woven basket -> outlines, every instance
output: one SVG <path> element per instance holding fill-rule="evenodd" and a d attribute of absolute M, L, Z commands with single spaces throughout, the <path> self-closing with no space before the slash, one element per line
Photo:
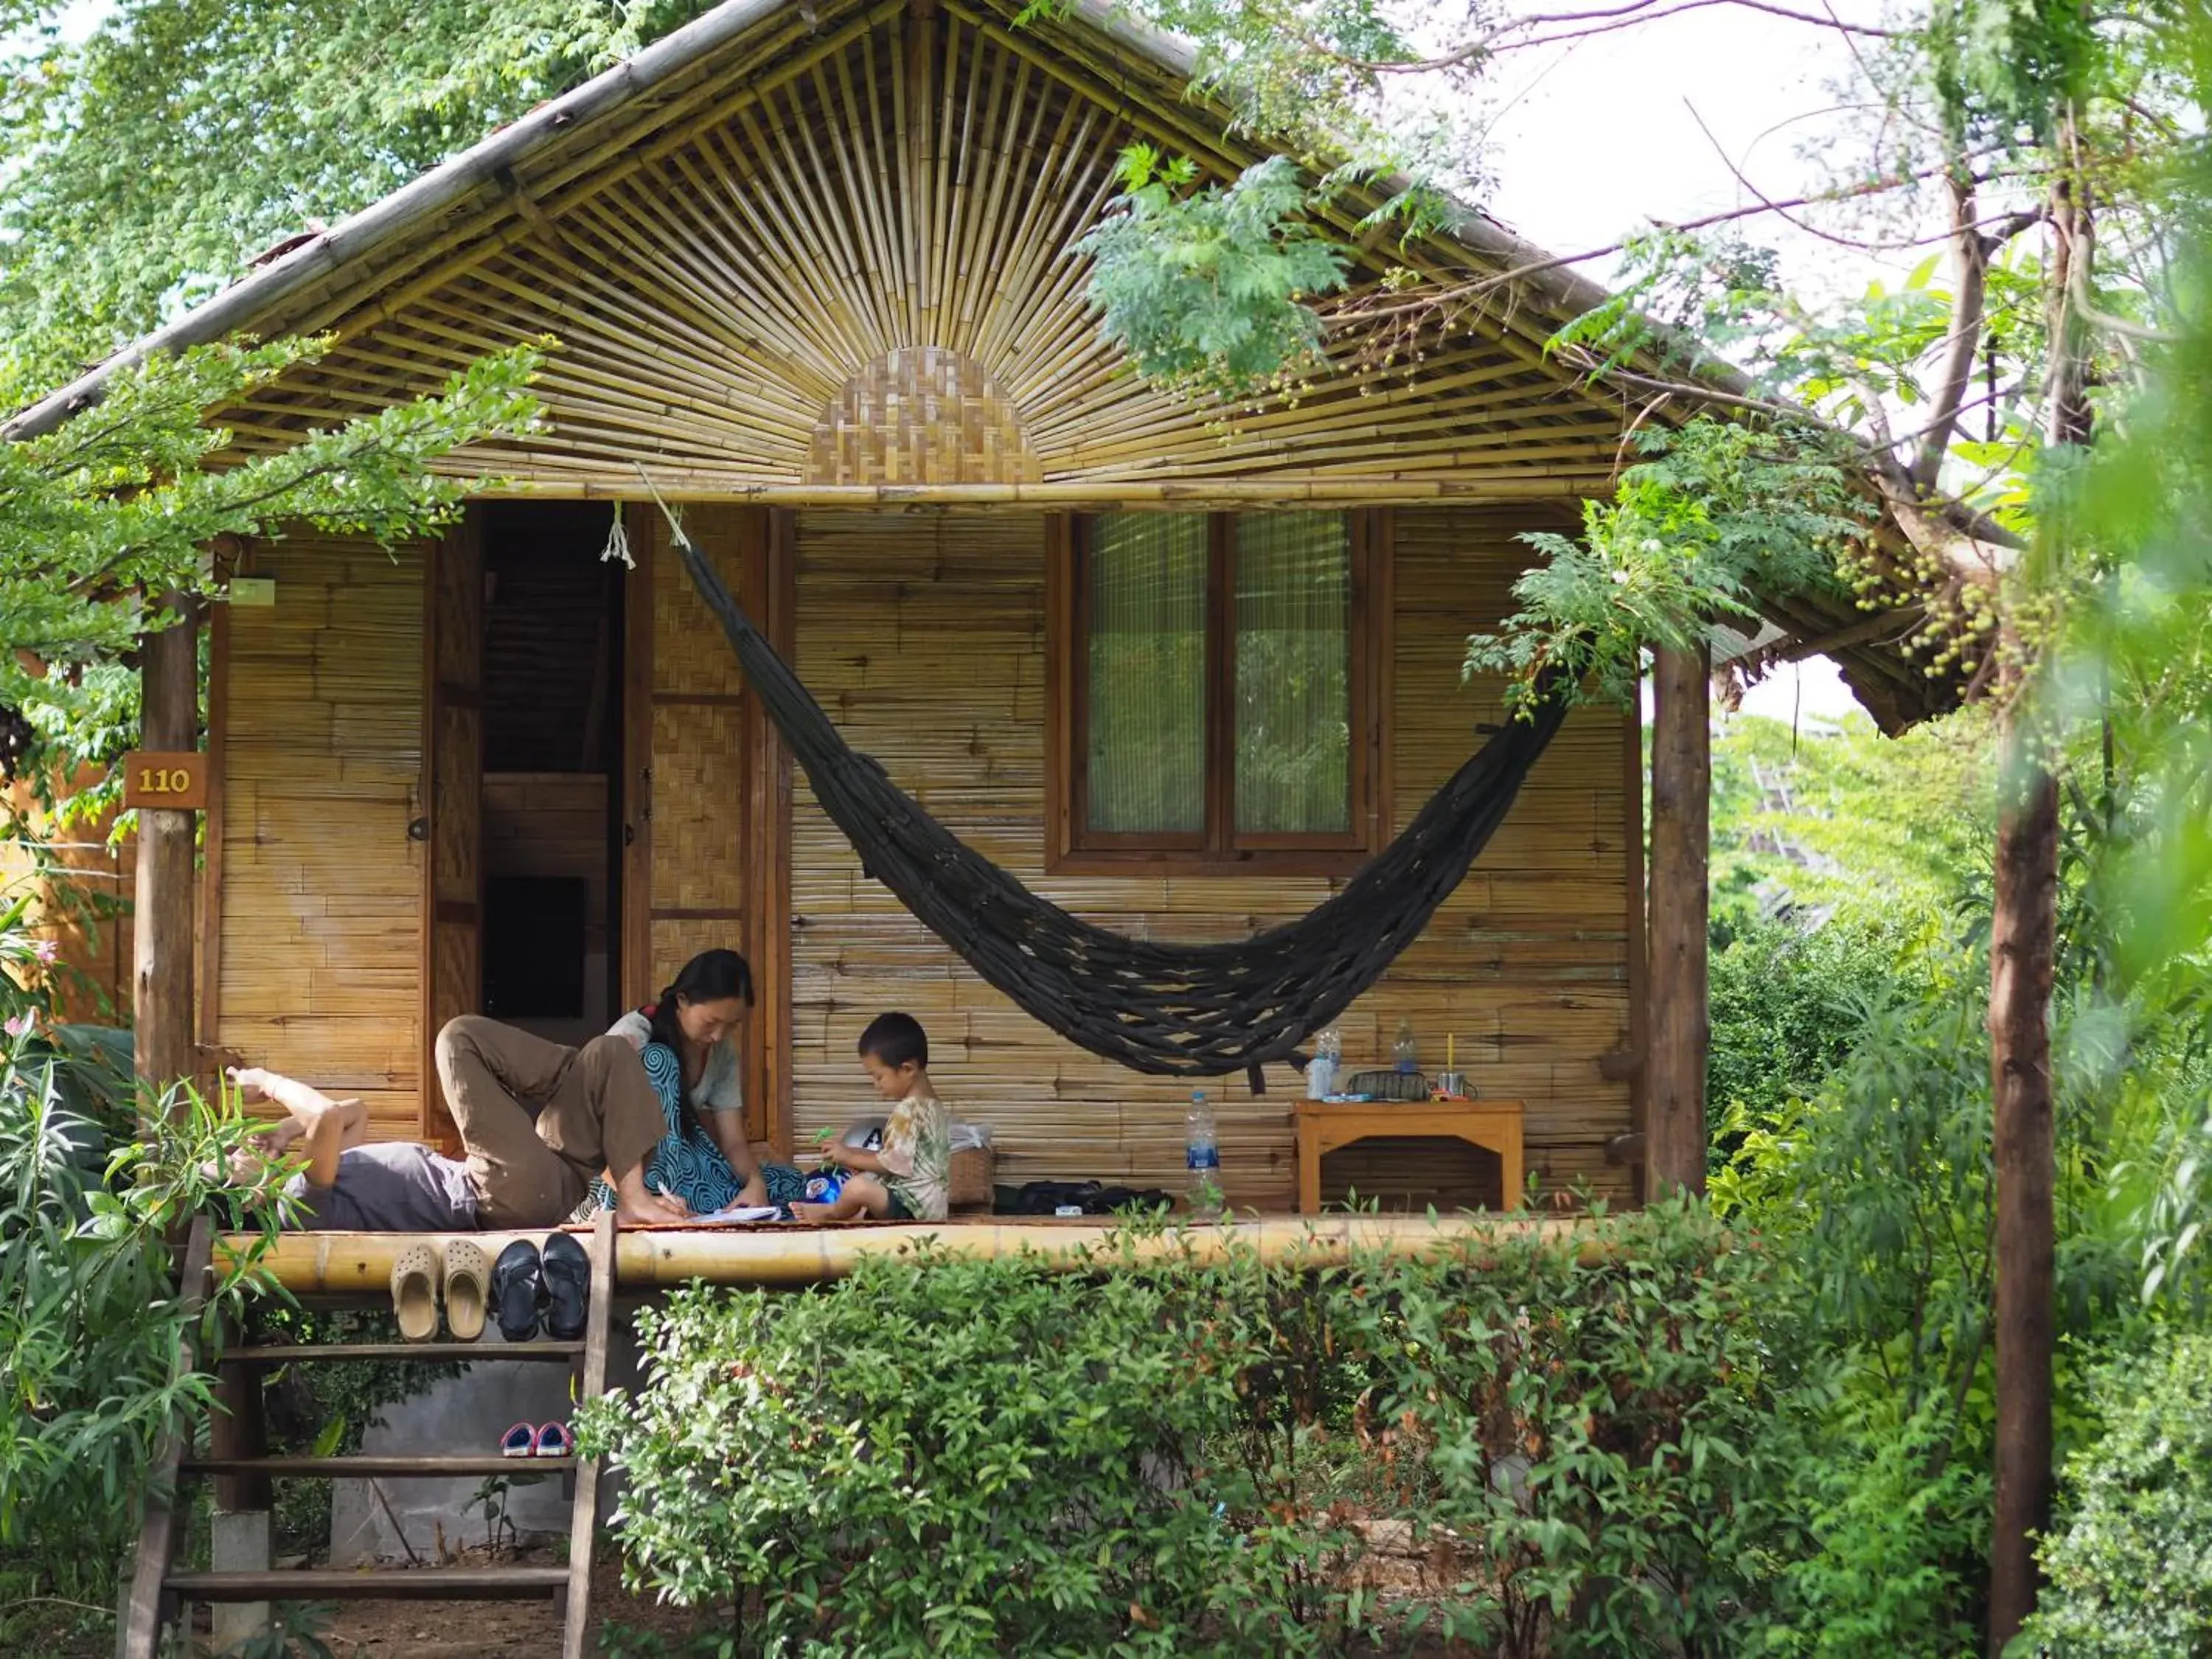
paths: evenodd
<path fill-rule="evenodd" d="M 989 1209 L 993 1204 L 995 1169 L 995 1152 L 988 1147 L 960 1148 L 951 1154 L 948 1191 L 948 1207 L 954 1211 Z"/>
<path fill-rule="evenodd" d="M 1344 1094 L 1364 1095 L 1378 1102 L 1407 1103 L 1425 1101 L 1430 1096 L 1430 1082 L 1425 1075 L 1419 1073 L 1401 1073 L 1392 1070 L 1370 1070 L 1354 1073 L 1343 1086 Z"/>

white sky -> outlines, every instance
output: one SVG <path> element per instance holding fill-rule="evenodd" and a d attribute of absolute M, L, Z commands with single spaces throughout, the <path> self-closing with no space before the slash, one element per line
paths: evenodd
<path fill-rule="evenodd" d="M 1506 55 L 1491 72 L 1496 109 L 1489 131 L 1497 185 L 1485 207 L 1530 241 L 1562 255 L 1607 245 L 1650 218 L 1678 222 L 1756 203 L 1729 170 L 1731 161 L 1768 199 L 1790 199 L 1827 181 L 1799 152 L 1836 134 L 1835 84 L 1856 79 L 1852 46 L 1839 33 L 1721 3 L 1566 46 Z M 1883 269 L 1872 259 L 1790 230 L 1765 216 L 1746 222 L 1747 234 L 1778 247 L 1796 282 L 1818 291 L 1855 290 Z M 1848 21 L 1876 24 L 1880 9 L 1868 0 L 1838 0 L 1835 14 Z M 1901 254 L 1893 269 L 1908 270 L 1919 256 Z M 1819 11 L 1822 0 L 1798 0 L 1807 10 Z"/>
<path fill-rule="evenodd" d="M 1484 207 L 1510 228 L 1546 250 L 1563 255 L 1607 246 L 1648 219 L 1684 221 L 1756 201 L 1732 175 L 1713 140 L 1768 199 L 1789 199 L 1820 187 L 1819 171 L 1798 152 L 1834 130 L 1834 117 L 1808 116 L 1837 101 L 1828 83 L 1852 74 L 1851 49 L 1839 33 L 1734 6 L 1717 5 L 1565 47 L 1510 55 L 1492 75 L 1498 110 L 1489 132 L 1496 185 Z M 1922 256 L 1901 254 L 1888 270 L 1875 260 L 1759 219 L 1747 232 L 1782 252 L 1785 270 L 1800 288 L 1828 294 L 1857 291 L 1874 278 L 1902 275 Z M 1857 706 L 1830 662 L 1821 659 L 1779 669 L 1746 696 L 1745 709 L 1779 719 L 1835 717 Z M 1879 10 L 1866 0 L 1839 0 L 1838 16 L 1874 24 Z M 1584 269 L 1601 281 L 1609 273 L 1603 261 Z"/>

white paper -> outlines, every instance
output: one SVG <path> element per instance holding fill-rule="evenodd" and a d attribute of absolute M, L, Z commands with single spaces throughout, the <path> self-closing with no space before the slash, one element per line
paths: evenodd
<path fill-rule="evenodd" d="M 740 1205 L 729 1207 L 714 1213 L 693 1218 L 689 1224 L 700 1226 L 754 1222 L 775 1219 L 781 1212 L 778 1206 L 773 1205 L 744 1206 Z"/>

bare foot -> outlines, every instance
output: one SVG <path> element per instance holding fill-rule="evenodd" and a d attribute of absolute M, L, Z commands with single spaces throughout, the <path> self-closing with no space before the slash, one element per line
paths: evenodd
<path fill-rule="evenodd" d="M 830 1204 L 794 1200 L 789 1206 L 793 1221 L 822 1222 L 830 1218 L 830 1212 L 833 1207 Z"/>
<path fill-rule="evenodd" d="M 658 1225 L 683 1224 L 693 1219 L 693 1212 L 681 1199 L 657 1193 L 649 1193 L 636 1204 L 623 1204 L 617 1206 L 617 1223 L 633 1225 Z"/>

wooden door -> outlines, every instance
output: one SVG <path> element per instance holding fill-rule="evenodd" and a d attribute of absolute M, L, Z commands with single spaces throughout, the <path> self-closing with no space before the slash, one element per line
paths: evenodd
<path fill-rule="evenodd" d="M 623 978 L 624 1002 L 634 1006 L 653 997 L 695 952 L 718 945 L 742 950 L 751 963 L 760 1000 L 744 1036 L 748 1137 L 788 1153 L 790 1129 L 790 759 L 750 699 L 722 629 L 696 592 L 658 514 L 647 509 L 628 521 L 638 567 L 629 578 L 624 687 Z M 788 650 L 793 586 L 790 519 L 756 507 L 696 505 L 687 514 L 687 532 L 781 648 Z"/>
<path fill-rule="evenodd" d="M 437 1034 L 451 1018 L 480 1010 L 482 989 L 482 850 L 483 568 L 481 518 L 472 509 L 432 550 L 427 579 L 426 662 L 423 816 L 419 827 L 425 841 L 422 1139 L 454 1156 L 461 1149 L 438 1081 L 434 1054 Z"/>

